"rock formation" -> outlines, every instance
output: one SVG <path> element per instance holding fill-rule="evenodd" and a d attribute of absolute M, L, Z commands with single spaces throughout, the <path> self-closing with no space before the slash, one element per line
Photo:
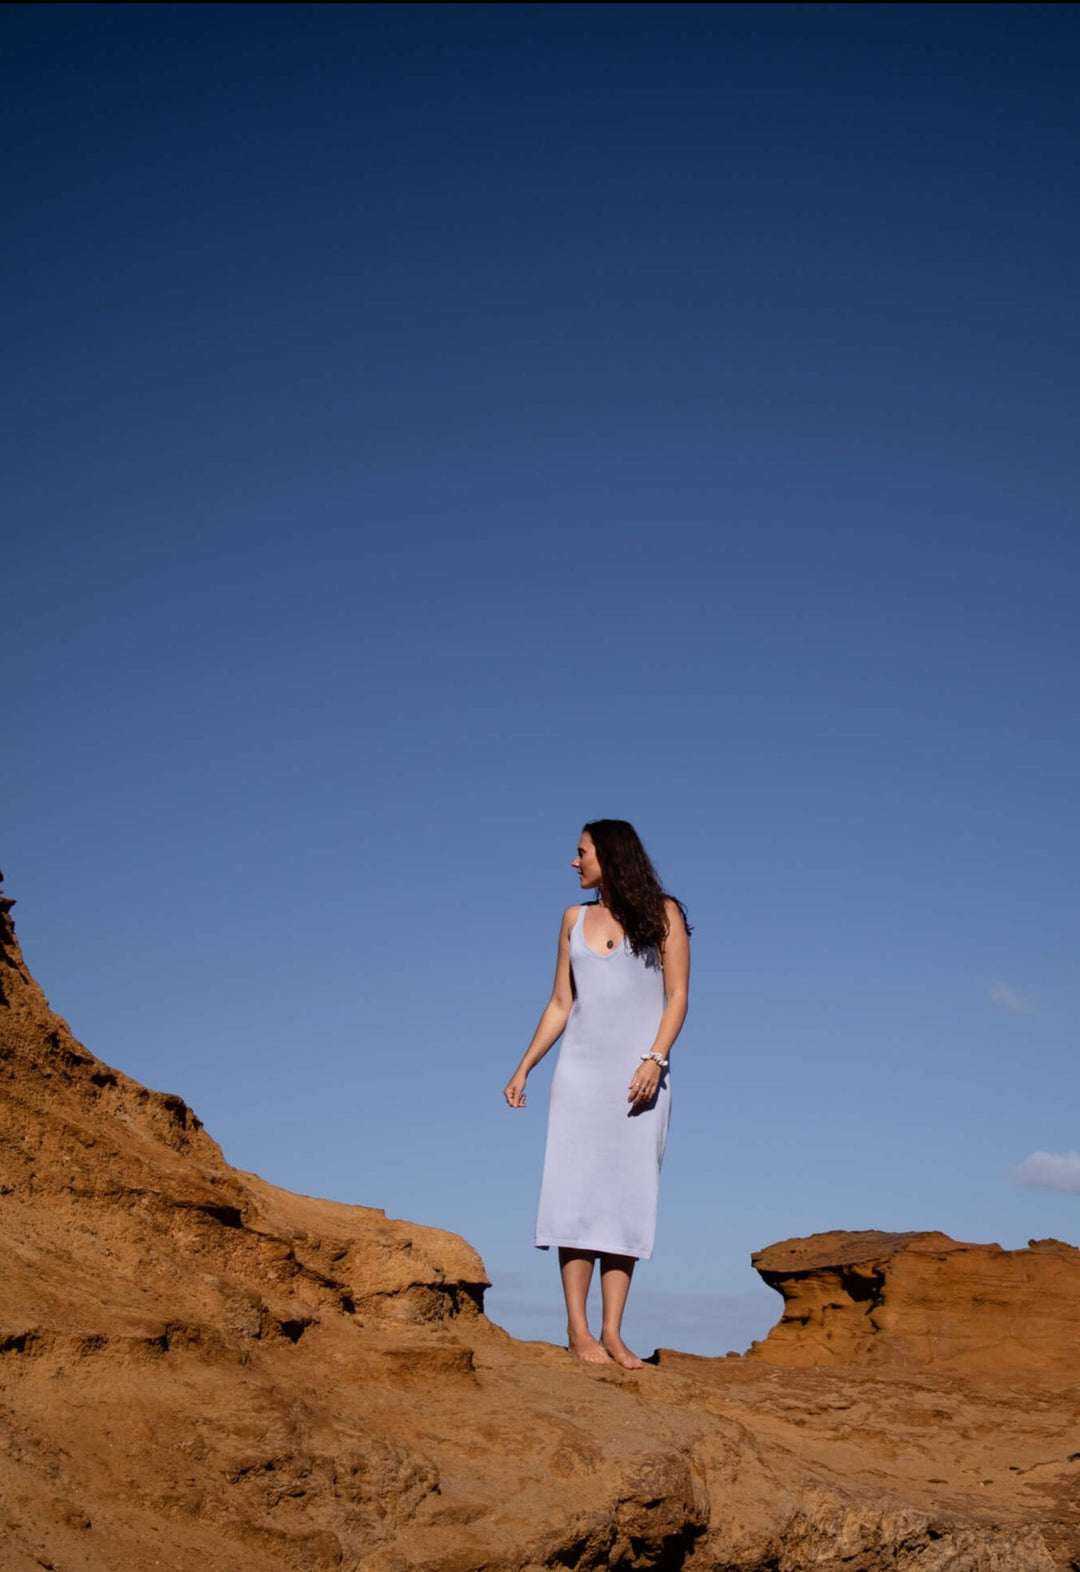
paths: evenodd
<path fill-rule="evenodd" d="M 362 1209 L 290 1195 L 231 1168 L 181 1098 L 148 1091 L 81 1048 L 25 970 L 5 902 L 0 903 L 0 1566 L 3 1572 L 481 1572 L 539 1572 L 539 1568 L 867 1572 L 1051 1572 L 1080 1560 L 1080 1399 L 1053 1344 L 1074 1326 L 1074 1252 L 1058 1246 L 1016 1252 L 957 1245 L 941 1236 L 824 1235 L 764 1251 L 758 1266 L 787 1300 L 782 1323 L 748 1358 L 704 1359 L 665 1350 L 641 1373 L 582 1365 L 554 1346 L 515 1342 L 482 1315 L 483 1264 L 463 1240 Z M 1047 1321 L 1010 1351 L 1005 1326 L 1040 1303 Z"/>
<path fill-rule="evenodd" d="M 897 1234 L 872 1231 L 857 1233 L 825 1233 L 774 1245 L 754 1255 L 753 1264 L 766 1282 L 784 1297 L 782 1321 L 753 1350 L 753 1356 L 784 1367 L 847 1364 L 870 1368 L 895 1367 L 1014 1377 L 1026 1375 L 1080 1377 L 1080 1249 L 1053 1239 L 1031 1240 L 1026 1250 L 1005 1251 L 998 1245 L 961 1244 L 940 1233 L 920 1232 Z"/>

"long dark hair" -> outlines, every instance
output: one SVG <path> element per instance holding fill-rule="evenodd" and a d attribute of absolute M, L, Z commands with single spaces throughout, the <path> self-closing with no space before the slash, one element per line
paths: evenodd
<path fill-rule="evenodd" d="M 624 931 L 634 954 L 639 956 L 662 945 L 668 934 L 669 926 L 665 899 L 675 900 L 688 934 L 691 930 L 683 903 L 665 893 L 655 869 L 635 829 L 629 822 L 616 819 L 602 819 L 585 824 L 584 829 L 592 839 L 601 868 L 604 902 Z"/>

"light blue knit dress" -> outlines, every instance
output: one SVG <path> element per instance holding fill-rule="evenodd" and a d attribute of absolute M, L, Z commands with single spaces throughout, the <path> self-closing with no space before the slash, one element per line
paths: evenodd
<path fill-rule="evenodd" d="M 548 1132 L 536 1234 L 537 1248 L 560 1246 L 647 1259 L 653 1251 L 659 1178 L 670 1114 L 669 1073 L 663 1072 L 656 1100 L 636 1111 L 628 1101 L 628 1088 L 643 1055 L 651 1051 L 665 1003 L 662 966 L 655 950 L 637 958 L 627 943 L 600 955 L 584 941 L 584 904 L 571 931 L 570 956 L 575 995 L 551 1085 Z"/>

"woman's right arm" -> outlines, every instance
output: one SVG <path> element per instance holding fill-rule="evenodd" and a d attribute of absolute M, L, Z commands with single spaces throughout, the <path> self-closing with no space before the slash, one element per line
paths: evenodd
<path fill-rule="evenodd" d="M 562 1034 L 568 1020 L 573 1001 L 569 945 L 571 933 L 579 911 L 578 906 L 572 906 L 564 913 L 560 931 L 555 979 L 551 996 L 525 1053 L 503 1094 L 510 1108 L 524 1107 L 526 1078 L 532 1069 L 546 1054 Z"/>

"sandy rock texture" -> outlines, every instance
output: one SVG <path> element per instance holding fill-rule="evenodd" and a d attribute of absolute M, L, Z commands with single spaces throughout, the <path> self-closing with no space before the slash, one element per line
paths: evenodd
<path fill-rule="evenodd" d="M 786 1368 L 844 1364 L 876 1368 L 891 1367 L 1015 1377 L 1057 1375 L 1064 1379 L 1080 1380 L 1080 1249 L 1055 1239 L 1031 1240 L 1027 1249 L 1008 1251 L 997 1245 L 965 1244 L 937 1232 L 888 1233 L 868 1231 L 859 1233 L 825 1233 L 777 1244 L 753 1255 L 753 1266 L 784 1298 L 784 1315 L 765 1340 L 754 1345 L 752 1356 Z"/>
<path fill-rule="evenodd" d="M 290 1195 L 231 1168 L 183 1100 L 145 1089 L 81 1048 L 25 970 L 4 900 L 0 923 L 0 1561 L 1 1572 L 322 1572 L 539 1572 L 539 1568 L 869 1572 L 1048 1572 L 1080 1565 L 1080 1389 L 1053 1343 L 1075 1333 L 1074 1258 L 1064 1246 L 1009 1253 L 928 1236 L 832 1235 L 771 1247 L 758 1265 L 787 1301 L 783 1322 L 748 1358 L 704 1359 L 663 1349 L 642 1373 L 582 1366 L 560 1348 L 516 1342 L 483 1317 L 484 1266 L 462 1239 L 364 1209 Z M 1036 1336 L 1023 1325 L 1023 1305 L 1046 1312 Z"/>

